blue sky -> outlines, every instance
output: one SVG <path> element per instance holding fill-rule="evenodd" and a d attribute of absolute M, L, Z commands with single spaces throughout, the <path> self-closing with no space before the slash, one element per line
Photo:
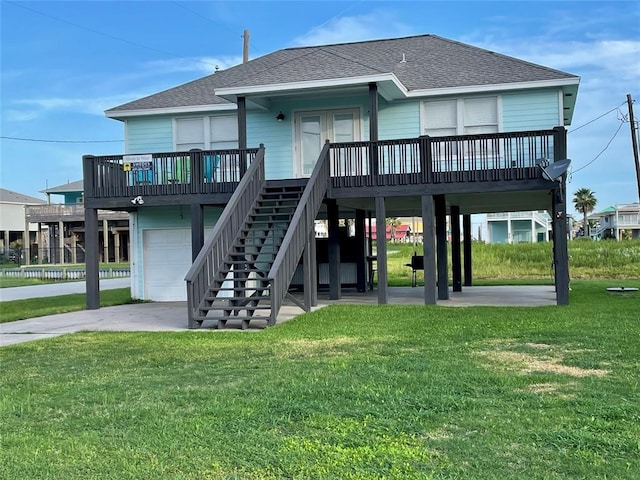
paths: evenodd
<path fill-rule="evenodd" d="M 81 156 L 123 153 L 123 124 L 103 116 L 106 109 L 211 73 L 216 65 L 223 69 L 242 62 L 242 30 L 250 30 L 250 58 L 291 46 L 332 43 L 432 33 L 579 75 L 581 81 L 573 123 L 569 128 L 569 156 L 573 162 L 568 188 L 570 194 L 582 186 L 594 190 L 598 199 L 598 210 L 612 204 L 639 201 L 629 123 L 624 123 L 627 94 L 640 99 L 640 1 L 518 1 L 514 2 L 350 1 L 232 1 L 228 2 L 188 1 L 39 1 L 1 1 L 1 136 L 0 183 L 1 187 L 42 198 L 40 190 L 82 178 Z M 640 117 L 639 101 L 635 107 L 636 122 Z M 25 142 L 5 137 L 32 139 Z"/>

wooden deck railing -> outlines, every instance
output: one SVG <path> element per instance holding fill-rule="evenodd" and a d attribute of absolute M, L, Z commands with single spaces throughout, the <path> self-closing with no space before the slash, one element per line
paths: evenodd
<path fill-rule="evenodd" d="M 227 257 L 236 238 L 263 187 L 265 180 L 264 155 L 264 147 L 257 150 L 250 167 L 240 182 L 215 225 L 213 230 L 185 277 L 187 285 L 187 292 L 189 328 L 194 328 L 196 324 L 196 319 L 199 315 L 199 306 L 208 292 L 211 282 L 215 277 Z"/>
<path fill-rule="evenodd" d="M 82 161 L 90 163 L 85 170 L 92 172 L 92 181 L 85 181 L 85 198 L 104 198 L 145 196 L 154 195 L 179 195 L 205 193 L 229 193 L 234 191 L 249 166 L 255 159 L 258 148 L 248 149 L 222 150 L 158 153 L 131 155 L 101 156 L 85 156 Z"/>
<path fill-rule="evenodd" d="M 308 181 L 293 216 L 292 220 L 268 275 L 271 285 L 271 318 L 268 325 L 274 325 L 278 314 L 305 247 L 308 243 L 314 227 L 314 223 L 329 184 L 330 173 L 329 152 L 329 143 L 327 142 L 320 154 L 311 176 Z"/>
<path fill-rule="evenodd" d="M 85 208 L 83 203 L 78 204 L 57 204 L 31 205 L 25 206 L 25 213 L 26 219 L 36 221 L 39 219 L 47 219 L 51 221 L 58 219 L 61 221 L 73 219 L 77 219 L 80 221 L 84 221 Z M 106 210 L 98 210 L 98 217 L 101 221 L 103 219 L 111 220 L 128 219 L 128 214 L 125 212 L 121 212 Z"/>
<path fill-rule="evenodd" d="M 535 165 L 537 160 L 544 157 L 553 162 L 563 150 L 566 132 L 563 127 L 552 130 L 439 137 L 422 137 L 408 139 L 338 143 L 331 145 L 331 175 L 333 188 L 343 188 L 465 182 L 473 182 L 532 179 L 541 177 L 540 169 Z"/>
<path fill-rule="evenodd" d="M 332 188 L 378 187 L 445 183 L 506 181 L 536 179 L 542 178 L 535 161 L 543 157 L 552 162 L 566 156 L 566 131 L 562 126 L 549 130 L 438 137 L 422 137 L 406 139 L 336 143 L 330 145 L 330 171 Z M 254 160 L 258 150 L 254 149 L 157 153 L 145 155 L 85 156 L 85 200 L 122 197 L 180 195 L 218 193 L 232 193 L 248 167 Z"/>

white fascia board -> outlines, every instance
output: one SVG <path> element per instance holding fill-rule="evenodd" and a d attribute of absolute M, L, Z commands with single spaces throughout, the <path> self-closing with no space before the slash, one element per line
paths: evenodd
<path fill-rule="evenodd" d="M 363 85 L 374 82 L 391 82 L 405 97 L 407 94 L 407 90 L 393 73 L 386 73 L 377 75 L 352 77 L 300 82 L 293 82 L 253 86 L 245 86 L 222 88 L 215 89 L 215 95 L 222 97 L 229 97 L 276 93 L 285 93 L 294 91 L 327 88 L 333 88 L 342 86 Z"/>
<path fill-rule="evenodd" d="M 474 85 L 466 86 L 413 90 L 406 95 L 409 97 L 418 97 L 437 96 L 492 92 L 540 88 L 559 87 L 575 86 L 579 85 L 580 77 L 572 78 L 548 80 L 501 84 Z"/>
<path fill-rule="evenodd" d="M 157 115 L 168 115 L 183 114 L 198 113 L 216 111 L 224 111 L 237 110 L 237 105 L 231 103 L 227 104 L 200 105 L 194 106 L 172 107 L 130 110 L 125 110 L 105 111 L 105 116 L 109 118 L 119 119 L 121 118 L 142 116 Z"/>

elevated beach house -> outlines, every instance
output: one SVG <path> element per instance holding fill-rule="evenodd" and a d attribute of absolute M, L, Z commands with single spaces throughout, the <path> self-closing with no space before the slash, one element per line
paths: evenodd
<path fill-rule="evenodd" d="M 319 285 L 327 285 L 332 299 L 340 298 L 343 287 L 363 291 L 370 285 L 371 261 L 376 260 L 378 303 L 388 303 L 385 235 L 376 238 L 374 253 L 366 243 L 366 222 L 384 232 L 387 217 L 414 216 L 422 218 L 425 278 L 424 303 L 449 298 L 446 217 L 451 221 L 451 270 L 454 291 L 472 283 L 470 214 L 533 210 L 552 211 L 557 304 L 568 304 L 565 176 L 544 176 L 538 160 L 551 164 L 566 158 L 566 126 L 571 123 L 579 82 L 577 76 L 433 35 L 284 49 L 176 87 L 105 111 L 107 116 L 125 124 L 126 153 L 83 157 L 87 266 L 87 307 L 99 308 L 97 209 L 120 210 L 130 212 L 132 296 L 157 301 L 187 301 L 190 328 L 211 320 L 222 326 L 229 320 L 273 322 L 293 283 L 305 293 L 297 302 L 306 310 L 316 302 Z M 328 239 L 315 239 L 314 221 L 327 220 Z M 355 225 L 353 236 L 343 225 Z"/>

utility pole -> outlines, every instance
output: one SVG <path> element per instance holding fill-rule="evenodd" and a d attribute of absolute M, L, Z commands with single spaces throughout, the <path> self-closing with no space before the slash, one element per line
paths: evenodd
<path fill-rule="evenodd" d="M 639 202 L 640 200 L 640 164 L 638 148 L 638 142 L 636 132 L 636 127 L 634 117 L 633 106 L 633 102 L 631 94 L 627 94 L 627 101 L 629 113 L 629 117 L 630 123 L 632 144 L 637 178 L 638 194 Z"/>
<path fill-rule="evenodd" d="M 243 35 L 243 64 L 248 62 L 249 58 L 249 30 L 244 30 Z"/>

